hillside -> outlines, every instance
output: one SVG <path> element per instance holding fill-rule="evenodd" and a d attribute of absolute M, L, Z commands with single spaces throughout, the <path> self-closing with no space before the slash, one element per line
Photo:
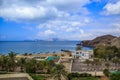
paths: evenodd
<path fill-rule="evenodd" d="M 91 40 L 85 40 L 81 42 L 83 42 L 83 46 L 91 46 L 104 45 L 109 45 L 113 46 L 120 47 L 120 37 L 118 37 L 110 35 L 105 35 L 97 37 L 95 39 Z"/>
<path fill-rule="evenodd" d="M 114 46 L 119 47 L 120 49 L 120 37 L 116 38 L 115 38 L 111 41 L 111 45 Z"/>

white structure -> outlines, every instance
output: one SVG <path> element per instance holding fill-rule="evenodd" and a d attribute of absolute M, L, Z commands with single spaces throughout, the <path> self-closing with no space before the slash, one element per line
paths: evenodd
<path fill-rule="evenodd" d="M 91 59 L 93 55 L 93 50 L 77 50 L 79 51 L 72 52 L 72 54 L 73 58 L 77 58 L 82 60 Z"/>

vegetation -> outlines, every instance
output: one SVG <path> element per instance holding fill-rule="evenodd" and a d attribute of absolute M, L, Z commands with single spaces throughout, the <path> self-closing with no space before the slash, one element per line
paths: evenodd
<path fill-rule="evenodd" d="M 91 65 L 91 61 L 88 59 L 86 59 L 84 63 L 88 64 L 87 65 L 88 67 L 90 63 Z"/>
<path fill-rule="evenodd" d="M 3 71 L 7 71 L 7 72 L 11 71 L 11 72 L 15 71 L 16 67 L 16 59 L 15 58 L 16 54 L 13 52 L 11 52 L 7 55 L 9 56 L 3 55 L 1 56 L 0 61 L 0 65 L 1 63 L 0 67 L 1 67 Z"/>
<path fill-rule="evenodd" d="M 68 74 L 68 80 L 97 80 L 97 78 L 91 76 L 93 75 L 86 73 L 80 73 L 82 74 L 76 73 L 72 73 Z"/>
<path fill-rule="evenodd" d="M 110 80 L 120 80 L 120 72 L 118 73 L 112 73 L 110 76 Z"/>
<path fill-rule="evenodd" d="M 46 60 L 42 61 L 38 61 L 33 58 L 34 59 L 20 58 L 16 59 L 16 53 L 12 52 L 11 52 L 7 55 L 1 55 L 0 58 L 0 67 L 2 71 L 9 72 L 13 72 L 17 70 L 17 68 L 20 68 L 19 72 L 26 72 L 30 74 L 34 80 L 44 80 L 46 79 L 48 74 L 52 76 L 55 80 L 63 80 L 63 78 L 70 80 L 99 80 L 95 77 L 92 77 L 91 74 L 83 73 L 81 74 L 77 73 L 73 73 L 67 74 L 67 72 L 65 70 L 65 66 L 61 64 L 54 64 L 56 63 L 52 60 L 48 61 Z M 110 78 L 110 80 L 119 80 L 120 78 L 120 74 L 110 74 L 109 69 L 110 63 L 114 63 L 115 66 L 118 67 L 120 63 L 120 58 L 119 60 L 120 54 L 120 49 L 113 46 L 112 47 L 110 46 L 101 46 L 101 45 L 99 46 L 94 49 L 94 53 L 95 57 L 94 57 L 93 61 L 91 61 L 87 59 L 86 60 L 84 63 L 86 63 L 88 67 L 91 63 L 93 66 L 95 71 L 95 75 L 96 77 L 96 71 L 98 66 L 100 66 L 102 61 L 106 62 L 104 64 L 106 67 L 105 71 L 104 69 L 103 71 L 104 75 Z M 54 54 L 54 56 L 57 56 L 57 54 Z M 64 54 L 60 55 L 63 56 L 64 56 Z M 27 54 L 24 55 L 27 56 Z M 42 73 L 43 76 L 41 76 Z M 37 75 L 38 73 L 39 75 Z"/>
<path fill-rule="evenodd" d="M 83 77 L 81 78 L 74 78 L 70 80 L 100 80 L 94 77 Z"/>
<path fill-rule="evenodd" d="M 98 58 L 94 58 L 94 60 L 92 62 L 93 68 L 94 66 L 95 75 L 96 77 L 97 71 L 96 72 L 97 69 L 97 65 L 98 67 L 101 63 L 100 64 L 100 59 Z"/>
<path fill-rule="evenodd" d="M 54 67 L 53 68 L 51 72 L 51 74 L 52 74 L 54 79 L 58 80 L 62 80 L 63 76 L 65 79 L 67 75 L 67 72 L 65 70 L 65 66 L 61 64 L 58 64 Z"/>
<path fill-rule="evenodd" d="M 118 48 L 114 46 L 108 46 L 101 45 L 97 46 L 94 50 L 94 55 L 95 57 L 100 58 L 106 60 L 106 61 L 111 60 L 114 58 L 119 58 L 120 56 L 120 48 Z"/>
<path fill-rule="evenodd" d="M 45 76 L 38 75 L 32 74 L 29 75 L 34 79 L 32 80 L 45 80 Z"/>
<path fill-rule="evenodd" d="M 108 69 L 104 69 L 103 72 L 105 76 L 109 77 L 110 73 Z"/>
<path fill-rule="evenodd" d="M 108 62 L 106 62 L 105 65 L 108 70 L 109 70 L 110 63 Z"/>
<path fill-rule="evenodd" d="M 66 55 L 62 54 L 61 54 L 62 57 Z"/>
<path fill-rule="evenodd" d="M 25 70 L 26 62 L 26 58 L 21 58 L 18 60 L 18 64 L 21 68 L 21 72 L 24 72 Z"/>

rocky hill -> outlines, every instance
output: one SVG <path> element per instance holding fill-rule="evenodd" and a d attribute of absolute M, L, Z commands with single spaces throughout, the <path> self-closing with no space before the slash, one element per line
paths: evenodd
<path fill-rule="evenodd" d="M 120 49 L 120 37 L 116 38 L 115 38 L 111 41 L 111 45 L 114 46 L 119 47 Z"/>
<path fill-rule="evenodd" d="M 110 35 L 105 35 L 97 37 L 95 39 L 91 40 L 85 40 L 81 42 L 83 42 L 83 46 L 91 46 L 104 45 L 109 45 L 113 46 L 120 47 L 120 37 L 118 37 Z"/>

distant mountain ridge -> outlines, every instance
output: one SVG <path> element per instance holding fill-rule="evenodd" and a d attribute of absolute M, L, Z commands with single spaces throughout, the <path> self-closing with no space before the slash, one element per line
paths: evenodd
<path fill-rule="evenodd" d="M 104 35 L 102 36 L 96 37 L 95 39 L 91 40 L 85 40 L 81 42 L 83 42 L 83 46 L 91 46 L 104 45 L 115 46 L 120 48 L 120 37 L 118 37 L 111 35 Z"/>

